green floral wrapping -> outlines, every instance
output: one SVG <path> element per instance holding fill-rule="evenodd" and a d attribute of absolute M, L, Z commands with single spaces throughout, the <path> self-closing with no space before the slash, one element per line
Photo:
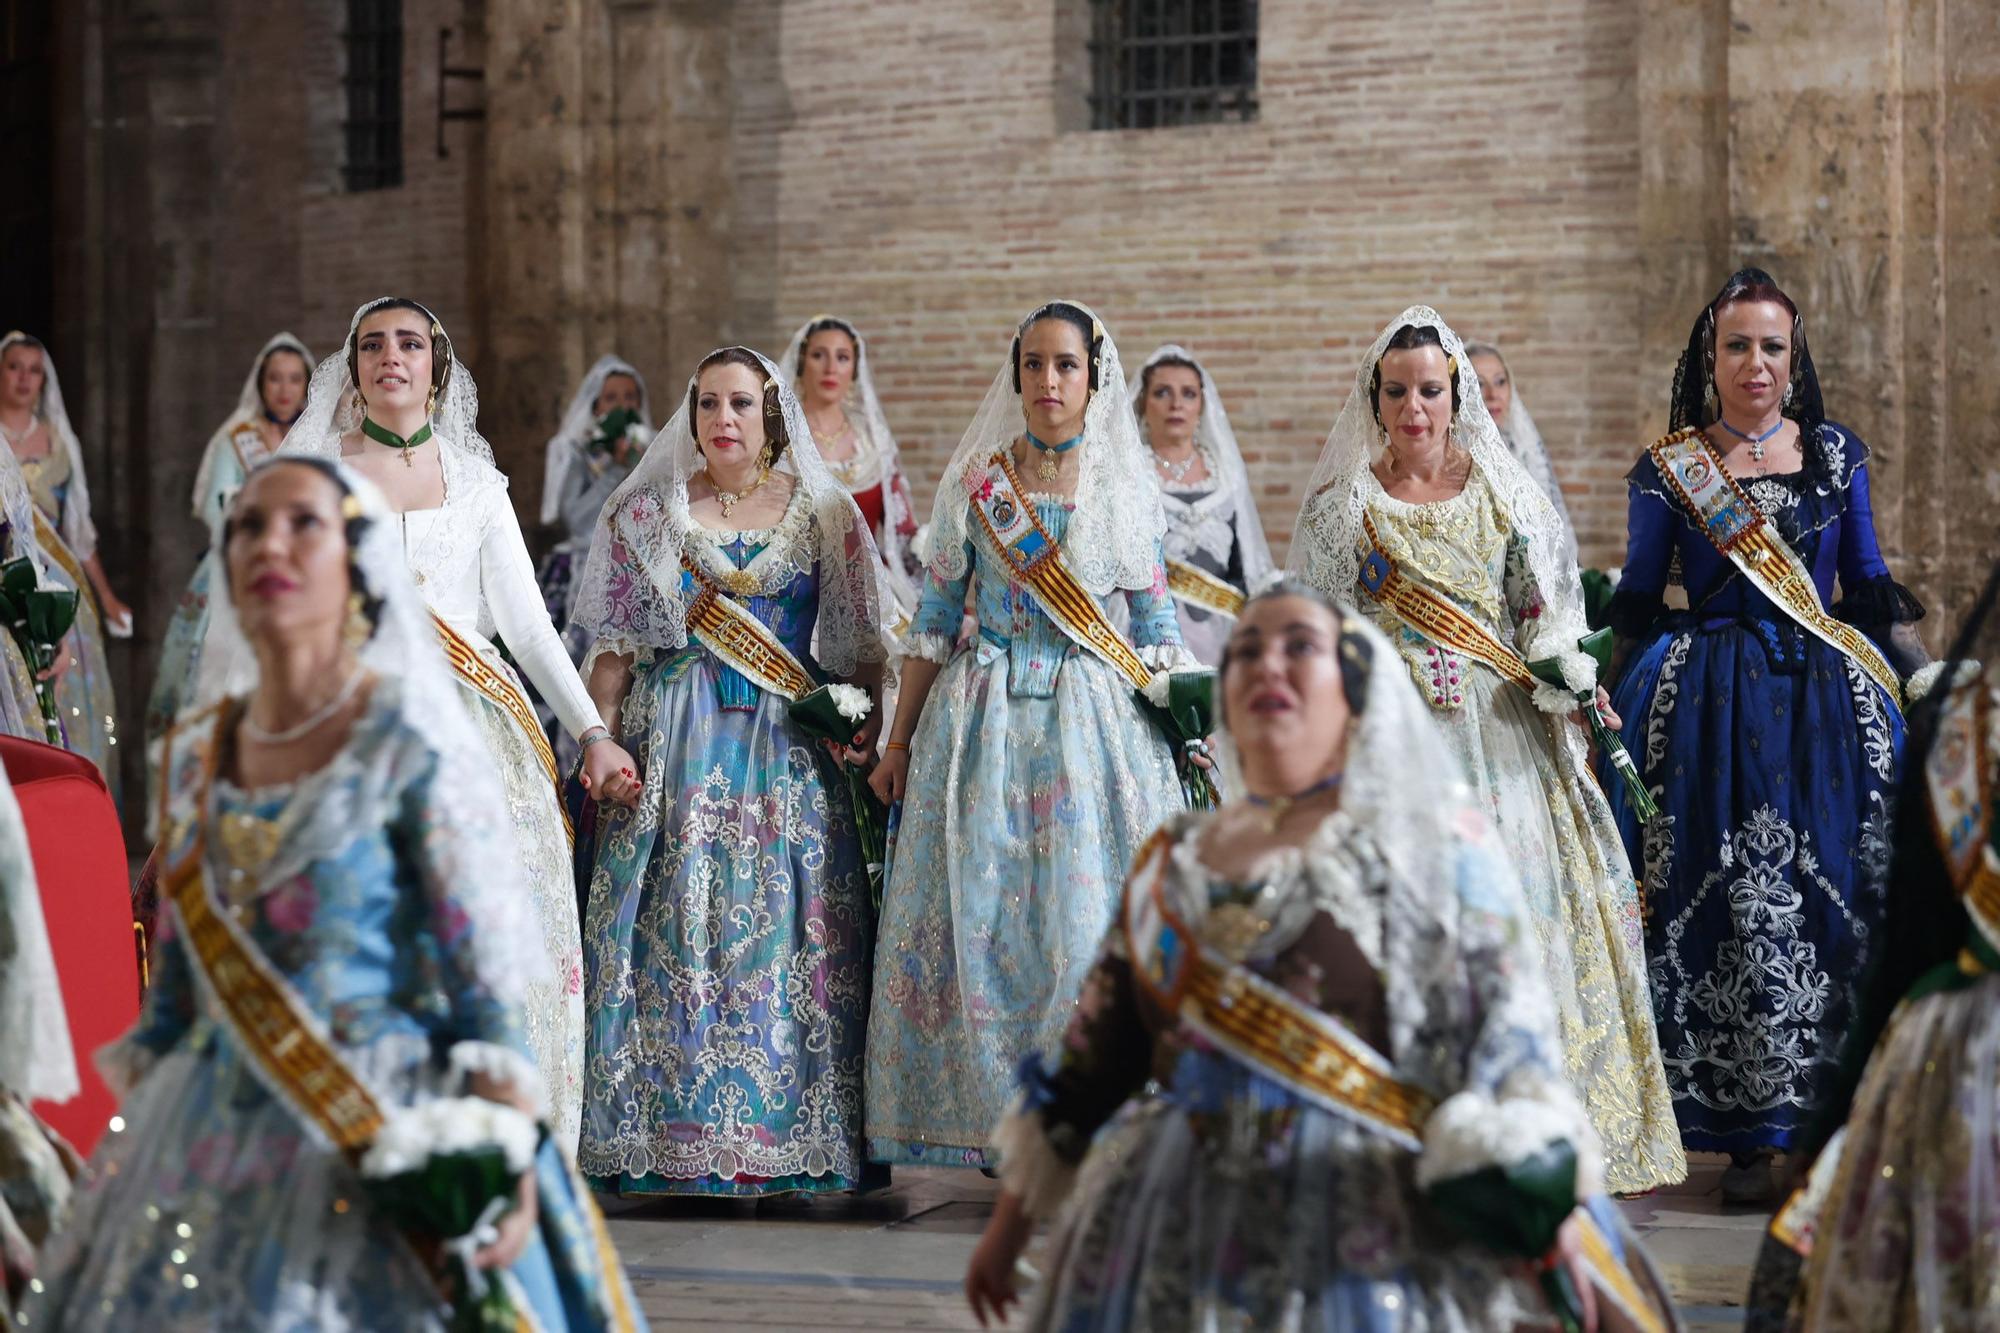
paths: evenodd
<path fill-rule="evenodd" d="M 75 590 L 39 587 L 36 571 L 28 557 L 19 557 L 0 565 L 0 613 L 35 677 L 37 695 L 49 743 L 62 745 L 62 734 L 52 681 L 40 678 L 56 661 L 62 640 L 73 624 L 79 607 Z"/>
<path fill-rule="evenodd" d="M 1191 810 L 1214 809 L 1220 799 L 1210 771 L 1191 762 L 1189 745 L 1206 739 L 1214 729 L 1217 673 L 1211 669 L 1167 672 L 1146 689 L 1137 691 L 1141 707 L 1165 735 L 1174 749 L 1185 801 Z"/>
<path fill-rule="evenodd" d="M 1588 721 L 1595 746 L 1620 777 L 1635 816 L 1643 826 L 1658 815 L 1659 809 L 1621 740 L 1600 718 L 1593 690 L 1576 694 Z M 1597 629 L 1579 640 L 1577 648 L 1597 661 L 1600 680 L 1607 673 L 1614 635 L 1609 628 Z M 1568 688 L 1557 659 L 1547 658 L 1528 663 L 1528 671 L 1541 681 L 1561 689 Z"/>
<path fill-rule="evenodd" d="M 412 1235 L 444 1243 L 446 1293 L 451 1305 L 450 1333 L 517 1333 L 520 1318 L 502 1281 L 472 1268 L 469 1246 L 452 1244 L 490 1224 L 516 1194 L 522 1173 L 511 1169 L 504 1148 L 497 1147 L 431 1155 L 421 1167 L 384 1177 L 363 1176 L 365 1191 L 383 1213 Z"/>
<path fill-rule="evenodd" d="M 641 420 L 639 414 L 631 409 L 620 407 L 608 413 L 598 421 L 595 434 L 586 446 L 593 453 L 612 453 L 618 441 L 626 436 L 632 426 Z"/>
<path fill-rule="evenodd" d="M 876 912 L 880 913 L 886 862 L 887 825 L 886 813 L 865 780 L 865 769 L 842 761 L 841 767 L 847 781 L 856 830 Z M 856 733 L 866 720 L 867 709 L 857 718 L 849 715 L 856 708 L 849 694 L 849 712 L 841 711 L 841 692 L 866 695 L 857 686 L 829 685 L 820 687 L 790 704 L 789 713 L 793 723 L 815 740 L 829 741 L 844 747 L 851 746 Z"/>
<path fill-rule="evenodd" d="M 1445 1224 L 1464 1239 L 1501 1255 L 1526 1261 L 1542 1261 L 1554 1248 L 1560 1228 L 1576 1206 L 1577 1154 L 1568 1140 L 1557 1140 L 1509 1165 L 1496 1164 L 1433 1183 L 1425 1192 L 1429 1203 Z M 1566 1330 L 1581 1330 L 1581 1301 L 1565 1269 L 1553 1266 L 1542 1269 L 1539 1279 L 1552 1308 Z"/>

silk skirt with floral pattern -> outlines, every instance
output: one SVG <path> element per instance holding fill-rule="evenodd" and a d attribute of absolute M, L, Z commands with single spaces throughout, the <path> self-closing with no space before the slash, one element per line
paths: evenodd
<path fill-rule="evenodd" d="M 1616 1193 L 1643 1191 L 1685 1179 L 1686 1168 L 1647 989 L 1638 889 L 1601 788 L 1560 730 L 1570 724 L 1539 710 L 1527 694 L 1480 664 L 1468 664 L 1464 706 L 1434 712 L 1446 741 L 1460 757 L 1519 873 L 1547 978 L 1556 1000 L 1565 1071 L 1603 1145 L 1607 1189 Z"/>
<path fill-rule="evenodd" d="M 1166 741 L 1136 705 L 1129 683 L 1096 658 L 1076 656 L 1062 664 L 1052 698 L 1010 694 L 1006 650 L 983 640 L 945 665 L 932 690 L 912 744 L 913 762 L 885 897 L 868 1047 L 868 1131 L 870 1156 L 890 1162 L 983 1165 L 988 1135 L 1012 1097 L 1021 1059 L 1056 1049 L 1119 900 L 1132 858 L 1159 824 L 1182 808 L 1181 788 Z"/>
<path fill-rule="evenodd" d="M 627 1193 L 746 1195 L 854 1189 L 863 1183 L 861 1078 L 869 986 L 870 902 L 845 785 L 828 756 L 790 722 L 788 701 L 729 675 L 730 708 L 723 707 L 721 665 L 706 649 L 693 646 L 637 669 L 620 718 L 625 744 L 638 760 L 644 787 L 637 809 L 603 804 L 585 928 L 589 1055 L 580 1167 L 593 1178 Z"/>

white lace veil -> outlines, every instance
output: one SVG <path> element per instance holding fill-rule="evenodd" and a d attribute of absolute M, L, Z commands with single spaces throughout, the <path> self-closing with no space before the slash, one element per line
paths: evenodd
<path fill-rule="evenodd" d="M 1094 357 L 1098 388 L 1087 402 L 1074 509 L 1061 544 L 1065 564 L 1089 593 L 1102 598 L 1115 590 L 1151 587 L 1165 524 L 1154 468 L 1124 388 L 1126 377 L 1114 340 L 1089 308 L 1073 301 L 1058 301 L 1081 311 L 1099 333 Z M 966 548 L 970 530 L 970 495 L 985 475 L 992 455 L 1009 447 L 1025 430 L 1011 350 L 948 464 L 938 485 L 932 518 L 930 570 L 946 582 L 964 577 L 968 567 Z M 1016 339 L 1050 308 L 1045 304 L 1017 326 Z"/>
<path fill-rule="evenodd" d="M 320 362 L 313 375 L 303 412 L 286 436 L 280 451 L 337 460 L 341 455 L 341 440 L 359 428 L 363 415 L 350 364 L 355 352 L 360 319 L 387 303 L 403 304 L 401 298 L 376 298 L 357 308 L 340 349 Z M 447 367 L 429 420 L 445 459 L 468 465 L 475 484 L 505 484 L 490 446 L 477 429 L 478 391 L 469 370 L 456 357 L 449 336 L 434 314 L 420 304 L 411 301 L 431 322 L 434 365 L 440 357 Z"/>
<path fill-rule="evenodd" d="M 437 757 L 444 780 L 433 785 L 433 821 L 479 831 L 456 848 L 464 870 L 452 892 L 477 905 L 475 941 L 483 981 L 504 984 L 506 999 L 518 1001 L 523 985 L 546 974 L 549 966 L 505 821 L 506 802 L 489 750 L 467 710 L 462 688 L 449 670 L 427 607 L 408 574 L 392 512 L 374 485 L 336 460 L 332 469 L 358 503 L 363 530 L 350 556 L 350 571 L 378 602 L 374 631 L 358 652 L 359 664 L 394 689 L 399 722 L 420 735 Z M 313 860 L 338 854 L 354 837 L 391 819 L 406 775 L 391 762 L 369 767 L 364 758 L 345 752 L 329 765 L 352 765 L 360 781 L 341 787 L 342 800 L 314 807 L 297 823 L 282 819 L 279 851 L 259 871 L 259 890 L 297 873 Z M 191 710 L 250 693 L 259 681 L 259 664 L 242 631 L 230 594 L 223 519 L 211 534 L 209 555 L 210 613 Z M 254 466 L 251 476 L 287 461 L 278 456 Z"/>
<path fill-rule="evenodd" d="M 1569 558 L 1576 558 L 1575 537 L 1567 506 L 1540 433 L 1521 395 L 1519 384 L 1500 349 L 1492 343 L 1467 342 L 1467 355 L 1487 355 L 1499 361 L 1508 378 L 1510 391 L 1509 406 L 1505 418 L 1496 423 L 1509 449 L 1549 499 L 1561 523 Z"/>
<path fill-rule="evenodd" d="M 689 512 L 687 483 L 703 467 L 688 406 L 696 381 L 692 375 L 673 415 L 645 451 L 633 474 L 613 493 L 600 514 L 580 582 L 571 624 L 583 627 L 598 651 L 675 650 L 687 644 L 686 601 L 682 594 L 682 554 L 698 525 Z M 813 444 L 809 426 L 788 378 L 767 358 L 752 350 L 780 404 L 788 444 L 774 470 L 793 475 L 811 504 L 817 538 L 819 597 L 816 649 L 820 665 L 834 675 L 850 675 L 860 664 L 884 660 L 876 571 L 878 556 L 871 534 L 850 494 L 830 475 Z M 645 577 L 634 584 L 613 554 L 620 548 Z M 614 520 L 620 529 L 616 539 L 609 532 Z"/>
<path fill-rule="evenodd" d="M 629 376 L 637 383 L 640 392 L 639 423 L 650 436 L 653 429 L 650 398 L 645 379 L 631 364 L 614 355 L 606 354 L 599 357 L 584 377 L 561 417 L 559 427 L 546 446 L 545 471 L 539 519 L 544 525 L 556 522 L 560 515 L 561 492 L 570 468 L 576 460 L 576 448 L 592 438 L 597 422 L 596 403 L 607 379 L 614 374 Z"/>
<path fill-rule="evenodd" d="M 1274 565 L 1242 456 L 1218 389 L 1205 366 L 1181 345 L 1166 343 L 1154 351 L 1128 381 L 1128 395 L 1144 436 L 1143 390 L 1146 372 L 1166 359 L 1192 364 L 1200 378 L 1203 400 L 1195 438 L 1207 460 L 1210 472 L 1235 496 L 1236 534 L 1247 586 L 1258 587 L 1273 571 Z"/>
<path fill-rule="evenodd" d="M 842 317 L 821 314 L 805 322 L 793 334 L 777 364 L 784 369 L 795 392 L 798 385 L 801 360 L 810 331 L 835 326 L 851 338 L 856 348 L 854 383 L 858 414 L 850 414 L 850 420 L 873 448 L 879 461 L 884 507 L 884 530 L 874 535 L 890 569 L 901 571 L 902 537 L 899 528 L 913 523 L 907 492 L 894 483 L 903 474 L 898 445 L 885 417 L 873 380 L 872 361 L 865 340 L 853 324 Z"/>
<path fill-rule="evenodd" d="M 293 352 L 301 357 L 310 375 L 314 362 L 307 347 L 296 337 L 288 332 L 280 332 L 269 339 L 259 351 L 243 384 L 235 408 L 213 435 L 203 453 L 191 497 L 194 516 L 205 522 L 207 518 L 204 508 L 212 483 L 214 469 L 221 450 L 230 447 L 229 437 L 241 424 L 259 422 L 265 410 L 261 389 L 261 380 L 265 364 L 273 353 L 281 350 Z"/>
<path fill-rule="evenodd" d="M 77 1065 L 22 813 L 4 772 L 0 772 L 0 1030 L 8 1035 L 0 1045 L 0 1094 L 12 1093 L 29 1100 L 67 1101 L 80 1091 Z"/>
<path fill-rule="evenodd" d="M 0 356 L 10 346 L 21 344 L 37 346 L 42 353 L 44 381 L 37 413 L 52 437 L 52 446 L 64 451 L 70 472 L 59 534 L 79 560 L 87 560 L 97 552 L 97 531 L 92 520 L 90 495 L 80 445 L 67 413 L 57 372 L 47 347 L 25 333 L 13 330 L 0 338 Z"/>
<path fill-rule="evenodd" d="M 0 550 L 0 558 L 28 557 L 36 571 L 38 586 L 51 586 L 52 581 L 47 577 L 45 558 L 36 534 L 35 520 L 36 510 L 26 479 L 11 448 L 0 448 L 0 520 L 7 524 L 9 549 Z"/>
<path fill-rule="evenodd" d="M 1537 641 L 1547 648 L 1526 653 L 1531 658 L 1564 654 L 1565 673 L 1576 690 L 1591 683 L 1574 679 L 1590 660 L 1574 650 L 1586 630 L 1580 584 L 1561 521 L 1545 493 L 1511 453 L 1485 407 L 1476 375 L 1459 337 L 1430 306 L 1412 306 L 1389 323 L 1373 343 L 1356 372 L 1354 387 L 1335 422 L 1311 479 L 1289 555 L 1288 571 L 1343 602 L 1354 597 L 1364 539 L 1362 521 L 1369 494 L 1365 476 L 1386 447 L 1386 436 L 1373 415 L 1373 372 L 1395 332 L 1407 325 L 1437 329 L 1447 358 L 1453 362 L 1460 406 L 1454 426 L 1455 435 L 1493 491 L 1513 531 L 1526 537 L 1528 570 L 1540 589 L 1544 607 Z"/>

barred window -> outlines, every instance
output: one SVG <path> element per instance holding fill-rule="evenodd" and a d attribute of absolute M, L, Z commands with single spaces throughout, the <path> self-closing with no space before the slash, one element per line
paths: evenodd
<path fill-rule="evenodd" d="M 1157 128 L 1200 123 L 1256 120 L 1257 110 L 1258 0 L 1092 0 L 1092 128 L 1097 129 Z"/>
<path fill-rule="evenodd" d="M 347 58 L 344 180 L 350 192 L 395 188 L 403 183 L 402 113 L 403 24 L 401 0 L 348 0 L 345 41 Z"/>

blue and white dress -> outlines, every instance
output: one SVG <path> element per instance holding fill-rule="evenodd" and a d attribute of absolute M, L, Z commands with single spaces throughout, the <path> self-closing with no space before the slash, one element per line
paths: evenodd
<path fill-rule="evenodd" d="M 156 940 L 151 988 L 138 1025 L 100 1060 L 129 1089 L 76 1194 L 71 1218 L 44 1255 L 40 1289 L 15 1317 L 19 1327 L 82 1330 L 252 1328 L 274 1330 L 444 1330 L 437 1284 L 403 1234 L 372 1205 L 353 1166 L 271 1092 L 192 963 L 183 921 L 167 911 Z M 490 939 L 495 924 L 474 895 L 491 887 L 494 847 L 507 845 L 503 811 L 463 800 L 438 751 L 402 716 L 398 681 L 380 678 L 343 751 L 325 767 L 292 785 L 245 792 L 218 778 L 202 807 L 217 712 L 190 714 L 169 738 L 167 859 L 177 859 L 200 833 L 210 880 L 254 948 L 317 1020 L 345 1063 L 388 1109 L 460 1094 L 467 1066 L 532 1078 L 519 1008 L 503 998 L 521 985 L 496 959 L 517 947 Z M 643 1322 L 593 1205 L 555 1142 L 545 1136 L 535 1161 L 540 1226 L 508 1280 L 537 1330 L 635 1328 Z"/>
<path fill-rule="evenodd" d="M 913 737 L 906 795 L 885 891 L 868 1036 L 867 1123 L 870 1156 L 879 1161 L 983 1166 L 989 1132 L 1011 1095 L 1020 1060 L 1056 1047 L 1117 904 L 1130 860 L 1158 825 L 1183 807 L 1170 745 L 1137 704 L 1131 684 L 1111 666 L 1078 648 L 1042 610 L 974 520 L 964 578 L 929 577 L 906 641 L 916 656 L 943 663 Z M 1160 670 L 1184 657 L 1176 615 L 1157 548 L 1153 586 L 1126 594 L 1132 640 L 1146 664 Z M 1073 509 L 1059 497 L 1028 494 L 1043 529 L 1060 544 Z M 952 654 L 969 586 L 975 594 L 980 633 L 969 649 Z"/>
<path fill-rule="evenodd" d="M 622 743 L 637 759 L 644 788 L 636 810 L 604 803 L 583 929 L 588 1040 L 580 1163 L 587 1175 L 624 1193 L 743 1195 L 855 1189 L 863 1183 L 861 1086 L 870 954 L 870 897 L 845 783 L 829 755 L 789 719 L 789 701 L 752 683 L 698 642 L 660 651 L 618 639 L 648 578 L 620 539 L 610 545 L 609 611 L 592 652 L 634 652 L 637 664 L 621 713 Z M 688 553 L 817 676 L 809 651 L 820 610 L 819 518 L 807 487 L 797 486 L 779 523 L 768 529 L 719 534 L 690 523 Z M 645 532 L 661 520 L 657 494 L 643 487 L 621 503 L 624 531 Z"/>
<path fill-rule="evenodd" d="M 1629 749 L 1662 812 L 1642 829 L 1614 779 L 1605 781 L 1646 901 L 1646 945 L 1662 1054 L 1684 1143 L 1690 1150 L 1743 1152 L 1788 1146 L 1812 1114 L 1816 1093 L 1835 1061 L 1882 910 L 1893 792 L 1904 723 L 1895 704 L 1852 660 L 1808 632 L 1736 571 L 1692 521 L 1649 453 L 1629 473 L 1629 541 L 1611 623 L 1635 648 L 1613 698 Z M 1801 471 L 1745 480 L 1742 488 L 1809 569 L 1822 605 L 1832 604 L 1836 575 L 1845 597 L 1831 610 L 1889 648 L 1889 629 L 1923 614 L 1913 597 L 1892 580 L 1873 529 L 1865 446 L 1850 430 L 1829 421 L 1805 438 Z M 1662 599 L 1676 561 L 1690 610 L 1667 613 Z"/>

